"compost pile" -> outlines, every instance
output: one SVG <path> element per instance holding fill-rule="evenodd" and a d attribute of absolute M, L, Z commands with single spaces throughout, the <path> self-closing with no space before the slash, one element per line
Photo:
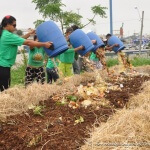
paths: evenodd
<path fill-rule="evenodd" d="M 98 74 L 95 81 L 86 82 L 86 81 L 81 82 L 80 85 L 76 86 L 76 90 L 72 91 L 68 90 L 64 90 L 63 94 L 58 92 L 50 96 L 48 100 L 40 101 L 39 105 L 30 105 L 28 111 L 17 115 L 12 116 L 8 116 L 5 122 L 0 122 L 0 150 L 12 149 L 17 150 L 36 150 L 40 149 L 47 150 L 75 150 L 80 148 L 84 143 L 85 139 L 90 138 L 89 132 L 95 127 L 100 126 L 102 122 L 106 122 L 109 117 L 118 109 L 125 107 L 130 97 L 137 94 L 142 90 L 141 86 L 143 82 L 148 81 L 150 77 L 145 75 L 115 76 L 115 75 L 102 80 L 100 75 Z"/>

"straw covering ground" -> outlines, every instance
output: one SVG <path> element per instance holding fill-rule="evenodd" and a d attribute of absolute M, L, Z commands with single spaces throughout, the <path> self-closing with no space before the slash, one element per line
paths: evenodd
<path fill-rule="evenodd" d="M 138 68 L 136 69 L 145 73 L 143 74 L 136 73 L 125 76 L 119 76 L 112 73 L 114 76 L 109 77 L 104 73 L 88 73 L 63 80 L 59 80 L 56 84 L 50 85 L 40 85 L 34 84 L 25 89 L 22 87 L 16 87 L 8 90 L 0 94 L 0 150 L 13 149 L 33 150 L 37 149 L 66 150 L 74 150 L 79 149 L 86 150 L 111 149 L 123 149 L 127 148 L 138 149 L 148 149 L 150 138 L 149 134 L 150 132 L 150 116 L 149 111 L 150 91 L 149 82 L 145 82 L 150 80 L 149 71 L 150 71 L 150 67 Z"/>

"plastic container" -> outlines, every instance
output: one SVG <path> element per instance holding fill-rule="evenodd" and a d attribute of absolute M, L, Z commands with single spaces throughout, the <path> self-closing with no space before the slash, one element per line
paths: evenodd
<path fill-rule="evenodd" d="M 115 44 L 119 44 L 119 46 L 115 47 L 114 46 L 112 50 L 116 53 L 120 50 L 122 50 L 126 47 L 123 45 L 123 43 L 119 38 L 115 36 L 111 36 L 108 40 L 108 45 L 111 46 Z"/>
<path fill-rule="evenodd" d="M 66 63 L 73 63 L 75 58 L 74 59 L 75 54 L 74 49 L 68 49 L 68 50 L 61 54 L 59 58 L 61 62 Z"/>
<path fill-rule="evenodd" d="M 54 57 L 64 52 L 68 49 L 68 45 L 66 40 L 60 29 L 58 27 L 53 21 L 47 21 L 43 23 L 38 26 L 36 32 L 38 39 L 41 42 L 46 42 L 48 41 L 53 42 L 53 47 L 54 45 L 53 49 L 51 48 L 52 49 L 44 48 L 44 49 L 46 52 L 48 56 L 53 57 Z"/>
<path fill-rule="evenodd" d="M 85 47 L 85 50 L 79 50 L 78 53 L 82 56 L 83 56 L 94 48 L 94 46 L 89 38 L 81 29 L 78 29 L 76 30 L 70 34 L 69 38 L 70 42 L 74 48 L 76 48 L 82 45 Z"/>
<path fill-rule="evenodd" d="M 89 40 L 96 40 L 96 44 L 93 44 L 94 46 L 93 50 L 91 51 L 95 52 L 99 47 L 103 47 L 106 45 L 104 43 L 98 35 L 93 32 L 89 32 L 88 34 L 87 32 L 87 36 L 91 39 Z"/>

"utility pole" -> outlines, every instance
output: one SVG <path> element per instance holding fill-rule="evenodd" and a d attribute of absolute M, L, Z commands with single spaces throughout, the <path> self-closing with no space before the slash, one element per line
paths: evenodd
<path fill-rule="evenodd" d="M 112 0 L 109 0 L 110 13 L 110 32 L 113 36 L 113 22 L 112 19 L 113 21 L 112 16 Z"/>
<path fill-rule="evenodd" d="M 144 15 L 144 11 L 142 11 L 142 18 L 140 19 L 141 21 L 141 25 L 140 38 L 139 51 L 139 55 L 141 55 L 141 51 L 142 41 L 143 27 Z"/>
<path fill-rule="evenodd" d="M 80 8 L 77 8 L 78 12 L 78 14 L 79 16 L 79 12 Z"/>

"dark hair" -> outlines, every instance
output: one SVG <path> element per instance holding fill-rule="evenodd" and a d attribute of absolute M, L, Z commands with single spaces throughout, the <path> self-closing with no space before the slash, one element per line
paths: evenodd
<path fill-rule="evenodd" d="M 106 38 L 110 37 L 111 36 L 112 36 L 110 33 L 106 35 Z"/>
<path fill-rule="evenodd" d="M 77 28 L 78 29 L 80 28 L 76 25 L 72 25 L 71 27 L 73 30 L 74 32 Z"/>
<path fill-rule="evenodd" d="M 69 27 L 66 29 L 66 30 L 65 34 L 71 32 L 72 33 L 73 32 L 73 28 Z"/>
<path fill-rule="evenodd" d="M 5 16 L 2 20 L 2 21 L 0 25 L 0 36 L 1 36 L 3 28 L 7 26 L 9 24 L 13 24 L 14 20 L 15 21 L 17 20 L 12 16 L 9 15 Z"/>

